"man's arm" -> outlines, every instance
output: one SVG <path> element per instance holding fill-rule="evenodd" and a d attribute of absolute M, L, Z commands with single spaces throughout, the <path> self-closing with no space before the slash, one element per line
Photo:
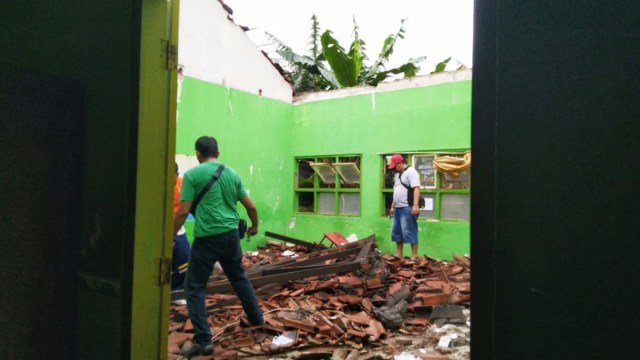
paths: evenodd
<path fill-rule="evenodd" d="M 177 210 L 174 216 L 173 222 L 174 230 L 173 235 L 175 236 L 181 228 L 186 220 L 192 205 L 192 201 L 181 201 Z"/>
<path fill-rule="evenodd" d="M 417 186 L 412 188 L 413 194 L 413 204 L 411 212 L 411 214 L 415 216 L 419 214 L 419 199 L 420 195 L 419 186 Z"/>
<path fill-rule="evenodd" d="M 392 200 L 391 206 L 389 212 L 391 217 L 392 215 L 393 217 L 395 210 L 395 202 Z"/>
<path fill-rule="evenodd" d="M 419 213 L 420 183 L 420 178 L 418 172 L 414 168 L 410 168 L 411 172 L 408 174 L 409 182 L 411 187 L 411 191 L 413 191 L 413 205 L 411 211 L 411 215 L 417 216 Z"/>
<path fill-rule="evenodd" d="M 247 233 L 248 237 L 246 238 L 249 239 L 249 237 L 257 234 L 258 226 L 258 216 L 257 209 L 255 205 L 252 201 L 249 196 L 245 196 L 240 199 L 241 204 L 242 203 L 246 210 L 251 222 L 251 226 L 248 228 Z"/>

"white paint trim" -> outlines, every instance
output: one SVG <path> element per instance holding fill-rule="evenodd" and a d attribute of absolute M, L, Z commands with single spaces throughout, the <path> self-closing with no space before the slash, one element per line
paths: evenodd
<path fill-rule="evenodd" d="M 461 71 L 439 73 L 435 74 L 402 79 L 389 82 L 380 83 L 377 87 L 369 86 L 360 86 L 341 89 L 328 91 L 303 93 L 295 96 L 293 99 L 293 104 L 296 105 L 307 102 L 343 98 L 356 95 L 363 95 L 405 89 L 413 87 L 419 87 L 470 80 L 472 79 L 472 69 L 459 70 Z"/>

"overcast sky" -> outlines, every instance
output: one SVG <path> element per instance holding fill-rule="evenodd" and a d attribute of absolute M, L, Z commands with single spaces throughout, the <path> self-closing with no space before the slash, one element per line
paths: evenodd
<path fill-rule="evenodd" d="M 264 31 L 271 33 L 291 47 L 299 54 L 306 54 L 308 49 L 307 43 L 310 33 L 311 16 L 315 12 L 322 30 L 330 29 L 343 47 L 347 50 L 352 41 L 353 15 L 358 23 L 360 36 L 366 43 L 366 53 L 372 61 L 377 58 L 385 38 L 399 29 L 401 19 L 405 19 L 405 37 L 397 42 L 390 60 L 390 66 L 398 66 L 410 58 L 427 56 L 427 60 L 422 64 L 421 74 L 430 73 L 436 63 L 450 56 L 462 62 L 469 68 L 472 64 L 473 10 L 473 0 L 398 0 L 390 1 L 354 0 L 222 0 L 233 9 L 233 18 L 236 23 L 253 29 L 246 33 L 261 49 L 271 53 L 274 48 L 267 45 L 268 41 L 264 36 Z"/>

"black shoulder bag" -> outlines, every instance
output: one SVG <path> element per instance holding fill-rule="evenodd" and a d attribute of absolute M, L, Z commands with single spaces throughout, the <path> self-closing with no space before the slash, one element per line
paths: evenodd
<path fill-rule="evenodd" d="M 398 178 L 400 182 L 407 190 L 407 201 L 409 206 L 413 206 L 414 197 L 413 194 L 413 189 L 409 186 L 403 183 L 401 178 L 401 174 L 398 174 Z M 425 207 L 425 202 L 424 197 L 420 196 L 419 197 L 419 208 L 421 209 Z"/>
<path fill-rule="evenodd" d="M 218 179 L 220 175 L 224 169 L 224 164 L 220 164 L 218 168 L 214 174 L 213 175 L 211 179 L 207 184 L 201 191 L 197 196 L 195 200 L 193 201 L 190 209 L 190 213 L 195 217 L 196 213 L 196 210 L 200 202 L 204 196 Z"/>

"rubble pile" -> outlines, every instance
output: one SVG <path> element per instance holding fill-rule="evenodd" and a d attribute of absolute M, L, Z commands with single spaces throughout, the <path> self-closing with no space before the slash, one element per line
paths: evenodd
<path fill-rule="evenodd" d="M 441 359 L 469 357 L 468 336 L 470 293 L 470 266 L 468 257 L 454 254 L 454 261 L 448 262 L 422 256 L 415 260 L 380 254 L 375 248 L 375 236 L 339 246 L 327 247 L 274 234 L 282 242 L 268 241 L 266 246 L 255 251 L 246 253 L 243 260 L 247 273 L 256 289 L 265 320 L 265 326 L 251 327 L 243 314 L 242 306 L 223 275 L 214 274 L 208 283 L 206 303 L 215 349 L 213 356 L 217 359 L 232 359 L 246 357 L 312 359 L 387 359 L 392 358 Z M 193 330 L 185 305 L 171 305 L 170 314 L 168 351 L 170 359 L 179 359 L 181 350 L 191 345 Z M 173 300 L 183 297 L 181 292 L 171 294 Z M 444 331 L 452 328 L 458 331 Z"/>

